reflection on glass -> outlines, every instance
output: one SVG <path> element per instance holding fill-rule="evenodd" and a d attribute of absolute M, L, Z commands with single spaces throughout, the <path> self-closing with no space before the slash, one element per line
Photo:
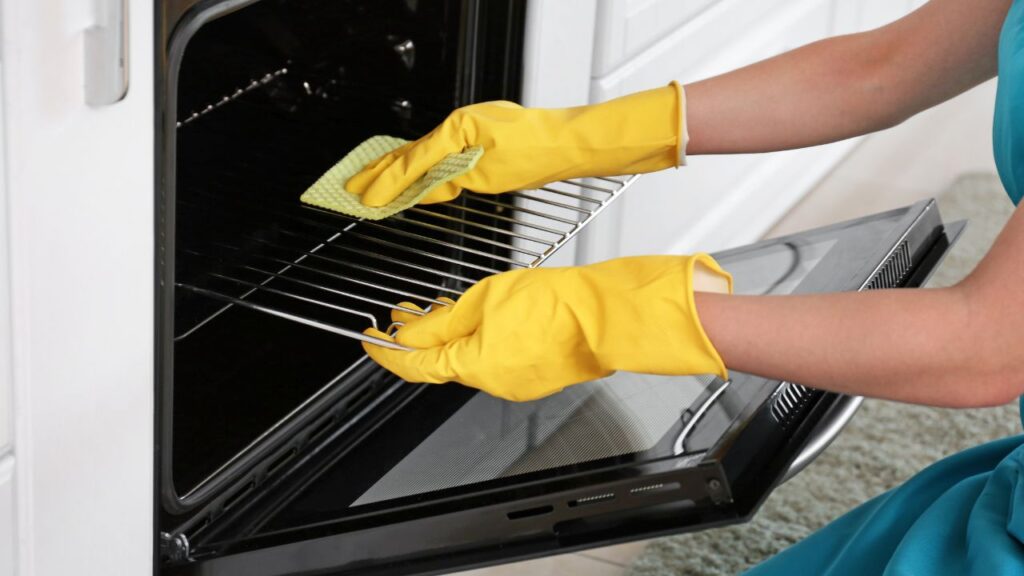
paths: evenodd
<path fill-rule="evenodd" d="M 773 244 L 757 252 L 755 258 L 749 253 L 733 259 L 723 258 L 719 263 L 734 276 L 734 293 L 752 295 L 787 294 L 793 291 L 831 250 L 838 240 L 832 238 L 815 242 L 794 239 L 780 244 Z"/>
<path fill-rule="evenodd" d="M 554 396 L 527 403 L 507 402 L 482 393 L 476 395 L 353 502 L 354 506 L 624 455 L 643 453 L 645 458 L 655 459 L 671 456 L 675 441 L 663 442 L 674 431 L 678 435 L 684 415 L 692 417 L 696 400 L 717 380 L 712 376 L 667 377 L 621 372 L 604 379 L 573 386 Z M 722 265 L 734 275 L 737 294 L 783 294 L 792 292 L 837 242 L 833 239 L 817 242 L 786 242 L 721 260 Z"/>
<path fill-rule="evenodd" d="M 703 391 L 714 377 L 668 377 L 619 372 L 607 378 L 570 387 L 558 394 L 532 402 L 517 403 L 505 401 L 479 393 L 353 503 L 359 505 L 404 496 L 643 451 L 652 449 L 680 419 L 682 413 Z"/>

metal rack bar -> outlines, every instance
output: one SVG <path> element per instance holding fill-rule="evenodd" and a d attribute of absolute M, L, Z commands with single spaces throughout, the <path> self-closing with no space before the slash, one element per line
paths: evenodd
<path fill-rule="evenodd" d="M 288 281 L 316 288 L 342 296 L 356 299 L 394 309 L 409 310 L 402 307 L 396 306 L 391 303 L 332 288 L 315 283 L 299 279 L 279 273 L 271 272 L 251 266 L 244 266 L 244 268 L 252 271 Z M 422 295 L 381 285 L 377 285 L 320 270 L 299 264 L 294 264 L 293 267 L 297 269 L 306 270 L 338 279 L 381 290 L 398 295 L 435 304 L 444 305 L 444 302 Z"/>
<path fill-rule="evenodd" d="M 610 182 L 617 185 L 621 185 L 627 183 L 625 181 L 610 177 L 603 177 L 600 176 L 592 178 Z M 575 182 L 571 182 L 578 185 L 582 185 Z M 589 186 L 583 185 L 584 187 L 588 187 Z"/>
<path fill-rule="evenodd" d="M 521 192 L 512 192 L 507 194 L 513 197 L 549 205 L 555 207 L 572 211 L 582 214 L 590 214 L 591 210 L 580 208 L 580 207 L 558 202 L 552 200 L 541 198 Z"/>
<path fill-rule="evenodd" d="M 504 229 L 479 223 L 445 214 L 426 210 L 417 211 L 416 207 L 407 211 L 442 219 L 457 224 L 470 226 L 486 230 L 490 232 L 496 233 L 549 246 L 553 246 L 554 242 Z M 402 215 L 395 217 L 405 219 Z M 514 219 L 509 221 L 516 222 Z"/>
<path fill-rule="evenodd" d="M 332 258 L 310 251 L 300 251 L 310 258 L 321 260 L 337 265 L 346 267 L 425 287 L 441 291 L 446 291 L 462 295 L 462 292 L 445 286 L 424 281 L 344 260 Z M 258 257 L 280 263 L 324 274 L 330 273 L 308 266 L 304 266 L 282 259 L 262 255 Z M 252 241 L 265 244 L 271 247 L 287 249 L 264 240 L 252 239 Z M 345 248 L 331 244 L 323 244 L 324 247 L 328 246 L 338 248 Z M 330 274 L 341 279 L 346 279 L 338 274 Z"/>
<path fill-rule="evenodd" d="M 571 184 L 585 189 L 596 191 L 608 194 L 615 194 L 617 191 L 606 188 L 582 182 L 571 182 Z M 613 182 L 619 185 L 623 184 L 623 183 L 613 179 L 601 178 L 601 179 L 606 181 Z"/>
<path fill-rule="evenodd" d="M 451 230 L 437 225 L 406 218 L 400 215 L 391 216 L 395 221 L 411 223 L 432 230 L 454 235 L 463 238 L 480 242 L 505 249 L 515 251 L 525 255 L 537 258 L 543 255 L 540 253 L 518 247 L 512 244 L 507 244 L 456 230 Z"/>
<path fill-rule="evenodd" d="M 453 265 L 470 267 L 481 271 L 493 274 L 503 272 L 501 270 L 471 263 L 461 260 L 398 244 L 397 243 L 356 233 L 350 233 L 350 236 L 399 250 L 426 257 L 446 262 Z"/>
<path fill-rule="evenodd" d="M 386 262 L 429 273 L 456 281 L 470 283 L 477 281 L 469 278 L 443 270 L 410 262 L 379 253 L 363 249 L 359 250 L 346 246 L 333 243 L 333 238 L 323 242 L 323 247 L 344 251 L 354 254 L 371 258 L 375 261 Z M 300 234 L 294 232 L 282 230 L 280 233 L 294 237 L 305 239 L 311 242 L 320 242 L 320 240 Z"/>
<path fill-rule="evenodd" d="M 313 319 L 279 310 L 275 308 L 259 305 L 250 301 L 225 295 L 218 292 L 177 282 L 176 287 L 197 293 L 213 299 L 251 309 L 340 335 L 358 340 L 372 343 L 390 349 L 406 350 L 407 349 L 392 342 L 367 336 L 360 332 L 347 329 Z M 376 320 L 372 319 L 375 326 Z"/>
<path fill-rule="evenodd" d="M 493 220 L 502 222 L 513 223 L 519 226 L 524 226 L 532 229 L 549 233 L 559 236 L 563 235 L 565 230 L 559 230 L 539 225 L 535 223 L 516 219 L 460 205 L 449 205 L 446 207 L 463 212 L 476 215 L 485 216 Z M 409 211 L 425 211 L 423 208 L 415 207 Z"/>
<path fill-rule="evenodd" d="M 426 235 L 383 226 L 375 222 L 368 222 L 365 224 L 376 229 L 381 229 L 389 233 L 424 242 L 438 245 L 442 247 L 501 261 L 516 266 L 524 266 L 524 264 L 511 258 L 492 254 L 474 248 L 470 248 L 448 241 L 432 238 Z M 465 237 L 466 236 L 455 231 L 447 231 L 444 233 Z M 512 247 L 498 243 L 492 243 L 492 245 L 503 248 L 510 248 Z"/>
<path fill-rule="evenodd" d="M 496 201 L 477 196 L 471 198 L 476 201 L 509 210 L 509 211 L 522 213 L 544 218 L 568 225 L 574 225 L 578 222 L 553 215 L 522 207 Z"/>
<path fill-rule="evenodd" d="M 537 189 L 578 200 L 597 204 L 601 204 L 601 200 L 578 194 L 575 194 L 547 187 L 541 187 Z"/>
<path fill-rule="evenodd" d="M 462 295 L 466 287 L 506 268 L 532 268 L 538 266 L 581 231 L 636 180 L 637 175 L 623 178 L 598 177 L 610 187 L 575 181 L 561 181 L 534 190 L 505 193 L 501 199 L 467 192 L 458 202 L 413 207 L 406 212 L 381 221 L 365 221 L 311 207 L 321 218 L 282 215 L 292 226 L 275 226 L 272 241 L 256 235 L 241 236 L 242 244 L 213 242 L 218 248 L 231 250 L 228 256 L 205 256 L 217 258 L 221 265 L 205 275 L 215 281 L 245 288 L 237 295 L 192 282 L 178 282 L 177 287 L 227 305 L 178 338 L 183 338 L 228 308 L 237 305 L 355 339 L 395 349 L 405 349 L 396 343 L 372 337 L 304 312 L 295 312 L 279 302 L 293 301 L 347 315 L 376 328 L 387 310 L 402 310 L 419 316 L 426 313 L 385 300 L 387 294 L 432 306 L 447 305 L 438 294 Z M 558 201 L 536 195 L 548 192 L 566 200 Z M 263 294 L 275 297 L 271 306 L 258 298 Z M 325 238 L 315 238 L 317 228 L 326 231 Z M 243 278 L 227 270 L 244 272 Z M 602 199 L 588 192 L 604 194 Z"/>

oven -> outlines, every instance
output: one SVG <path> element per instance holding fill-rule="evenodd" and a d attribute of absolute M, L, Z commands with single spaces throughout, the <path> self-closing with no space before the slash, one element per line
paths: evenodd
<path fill-rule="evenodd" d="M 429 306 L 500 270 L 540 266 L 626 191 L 636 176 L 576 180 L 491 198 L 467 194 L 450 204 L 416 208 L 381 222 L 365 222 L 302 205 L 297 198 L 316 177 L 362 140 L 378 132 L 412 139 L 435 126 L 454 107 L 482 100 L 520 98 L 525 0 L 166 0 L 158 7 L 156 77 L 156 463 L 154 500 L 159 573 L 170 575 L 395 574 L 438 573 L 746 521 L 775 487 L 819 454 L 855 411 L 859 400 L 736 372 L 730 381 L 709 377 L 667 377 L 621 373 L 531 403 L 508 403 L 457 385 L 426 386 L 402 382 L 364 357 L 358 339 L 365 326 L 386 327 L 390 307 L 403 299 Z M 718 261 L 735 276 L 738 293 L 767 294 L 920 286 L 963 226 L 944 224 L 933 202 L 717 253 Z"/>

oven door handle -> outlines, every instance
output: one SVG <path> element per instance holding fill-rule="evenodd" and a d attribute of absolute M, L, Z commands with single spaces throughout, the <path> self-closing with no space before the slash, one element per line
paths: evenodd
<path fill-rule="evenodd" d="M 823 416 L 812 431 L 802 449 L 787 469 L 780 484 L 789 480 L 798 474 L 827 448 L 849 422 L 859 408 L 863 401 L 863 397 L 855 396 L 841 395 L 833 404 Z"/>

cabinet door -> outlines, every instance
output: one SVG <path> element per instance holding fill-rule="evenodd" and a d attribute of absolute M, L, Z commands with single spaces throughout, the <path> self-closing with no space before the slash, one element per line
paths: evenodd
<path fill-rule="evenodd" d="M 11 348 L 10 335 L 10 302 L 8 264 L 8 231 L 6 177 L 4 166 L 4 112 L 2 103 L 4 68 L 3 69 L 2 51 L 0 51 L 0 457 L 9 449 L 11 441 L 11 376 L 10 353 Z M 0 30 L 2 30 L 2 21 L 0 21 Z"/>
<path fill-rule="evenodd" d="M 581 263 L 624 255 L 718 249 L 756 240 L 851 146 L 848 142 L 826 147 L 772 154 L 693 157 L 685 168 L 644 176 L 606 217 L 586 232 L 579 249 Z M 826 0 L 748 2 L 741 0 L 725 0 L 710 7 L 697 18 L 613 73 L 593 81 L 591 101 L 601 101 L 677 80 L 685 82 L 713 76 L 827 36 L 831 31 L 832 3 Z"/>
<path fill-rule="evenodd" d="M 866 0 L 854 2 L 843 0 L 836 0 L 834 15 L 835 34 L 844 34 L 873 29 L 889 23 L 903 16 L 925 3 L 919 0 Z"/>
<path fill-rule="evenodd" d="M 19 516 L 33 521 L 19 527 L 18 574 L 45 576 L 73 574 L 148 574 L 153 563 L 153 360 L 153 16 L 153 3 L 104 0 L 81 2 L 76 0 L 2 0 L 5 128 L 13 349 L 13 383 L 18 413 L 16 435 Z M 131 86 L 118 101 L 122 71 L 126 72 Z"/>
<path fill-rule="evenodd" d="M 607 74 L 662 38 L 696 17 L 711 5 L 722 0 L 601 0 L 598 4 L 598 9 L 594 47 L 593 76 L 598 77 Z"/>
<path fill-rule="evenodd" d="M 15 549 L 14 545 L 15 515 L 13 487 L 13 475 L 14 461 L 11 455 L 4 456 L 0 450 L 0 576 L 14 576 Z"/>

